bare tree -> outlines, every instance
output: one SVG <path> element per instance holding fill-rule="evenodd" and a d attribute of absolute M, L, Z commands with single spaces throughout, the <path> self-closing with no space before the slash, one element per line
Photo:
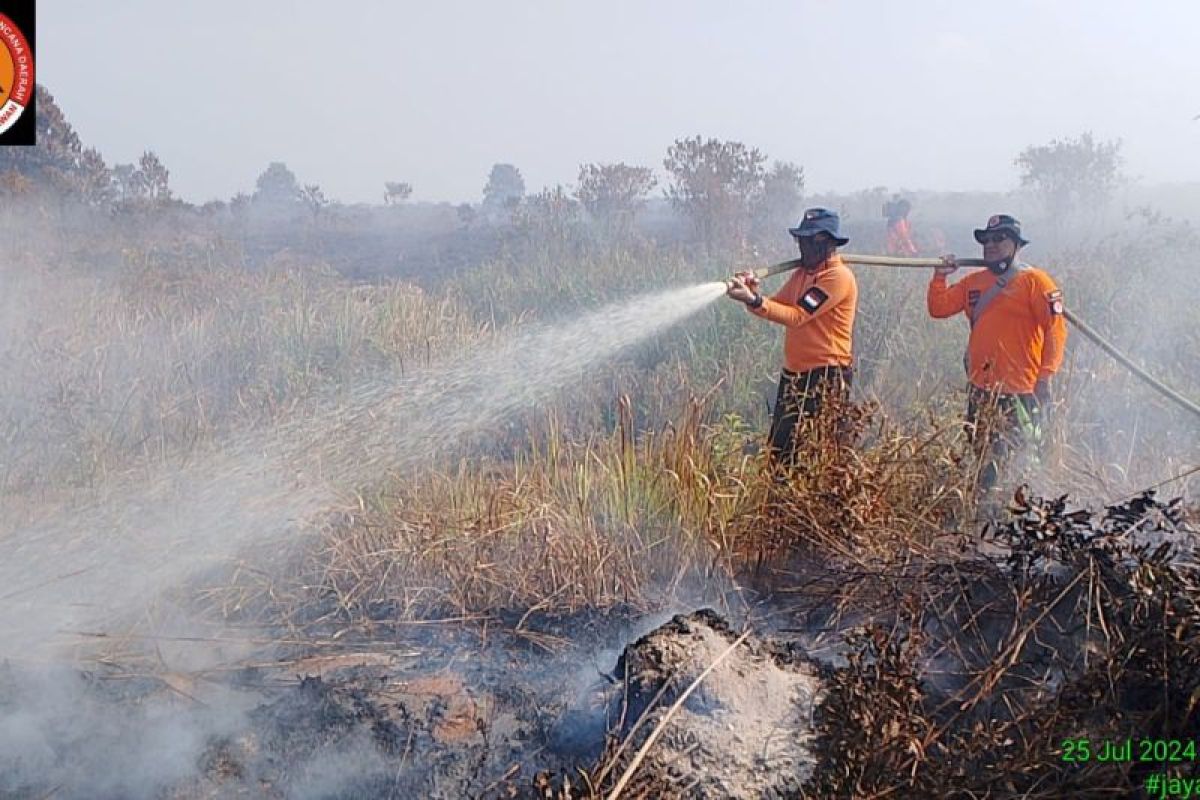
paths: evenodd
<path fill-rule="evenodd" d="M 677 140 L 669 149 L 663 165 L 672 177 L 665 193 L 673 205 L 691 219 L 701 239 L 709 248 L 729 246 L 744 240 L 749 231 L 754 201 L 762 190 L 765 156 L 758 150 L 737 142 L 712 139 L 697 137 Z"/>
<path fill-rule="evenodd" d="M 586 164 L 581 166 L 575 195 L 588 214 L 601 224 L 609 235 L 620 236 L 627 234 L 637 213 L 644 204 L 646 197 L 657 183 L 650 168 L 617 164 Z"/>
<path fill-rule="evenodd" d="M 525 199 L 514 211 L 514 221 L 518 229 L 529 237 L 558 246 L 563 246 L 570 242 L 579 219 L 579 204 L 562 185 L 557 185 L 553 188 L 547 188 Z"/>
<path fill-rule="evenodd" d="M 146 200 L 153 206 L 161 206 L 167 204 L 172 198 L 172 193 L 168 185 L 169 177 L 169 172 L 158 157 L 153 151 L 146 151 L 139 160 L 138 169 L 141 185 L 144 186 Z"/>
<path fill-rule="evenodd" d="M 111 174 L 99 152 L 91 147 L 82 151 L 80 160 L 79 181 L 80 192 L 83 200 L 86 204 L 96 207 L 106 207 L 114 201 L 115 193 Z"/>
<path fill-rule="evenodd" d="M 406 182 L 385 182 L 385 188 L 384 199 L 385 205 L 402 202 L 410 197 L 412 193 L 412 186 Z"/>
<path fill-rule="evenodd" d="M 794 223 L 803 203 L 804 179 L 803 168 L 791 162 L 775 161 L 770 171 L 765 174 L 762 188 L 755 210 L 755 217 L 759 224 L 760 235 L 767 237 L 778 236 L 780 231 Z"/>
<path fill-rule="evenodd" d="M 1039 197 L 1052 223 L 1061 224 L 1072 217 L 1091 215 L 1103 210 L 1118 187 L 1123 183 L 1121 141 L 1096 142 L 1089 131 L 1074 139 L 1052 140 L 1049 144 L 1025 147 L 1013 162 L 1021 169 L 1021 186 L 1032 189 Z"/>
<path fill-rule="evenodd" d="M 312 221 L 315 226 L 318 222 L 322 211 L 330 204 L 319 185 L 313 184 L 305 184 L 300 192 L 300 198 L 309 211 L 312 216 Z"/>
<path fill-rule="evenodd" d="M 172 193 L 169 187 L 169 172 L 153 151 L 145 151 L 137 164 L 117 164 L 108 172 L 107 183 L 107 191 L 109 196 L 122 212 L 142 212 L 153 209 L 160 209 L 171 201 Z"/>
<path fill-rule="evenodd" d="M 137 170 L 133 164 L 115 164 L 111 171 L 111 179 L 115 194 L 115 199 L 119 202 L 125 203 L 139 199 L 141 195 L 141 187 L 136 176 Z"/>

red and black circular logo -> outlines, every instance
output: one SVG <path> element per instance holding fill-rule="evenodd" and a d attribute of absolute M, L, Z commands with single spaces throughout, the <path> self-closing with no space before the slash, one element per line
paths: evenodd
<path fill-rule="evenodd" d="M 12 19 L 0 12 L 0 135 L 11 128 L 19 119 L 28 106 L 33 94 L 35 84 L 33 52 L 25 35 Z"/>

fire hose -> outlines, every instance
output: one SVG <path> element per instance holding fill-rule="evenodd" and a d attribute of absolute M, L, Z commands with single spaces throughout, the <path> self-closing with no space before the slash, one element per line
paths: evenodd
<path fill-rule="evenodd" d="M 1120 364 L 1153 389 L 1182 408 L 1200 417 L 1200 406 L 1152 376 L 1068 308 L 1062 314 L 1077 330 Z M 940 259 L 847 254 L 843 253 L 839 255 L 844 262 L 875 266 L 925 268 L 943 266 Z M 762 279 L 801 267 L 801 259 L 793 259 L 752 271 L 756 278 Z M 987 264 L 980 258 L 956 259 L 957 266 L 965 267 L 983 267 Z"/>

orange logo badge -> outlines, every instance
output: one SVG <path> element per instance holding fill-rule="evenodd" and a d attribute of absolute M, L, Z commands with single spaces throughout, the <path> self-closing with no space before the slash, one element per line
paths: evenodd
<path fill-rule="evenodd" d="M 28 106 L 35 85 L 33 55 L 25 35 L 8 16 L 0 13 L 0 135 L 14 125 Z"/>

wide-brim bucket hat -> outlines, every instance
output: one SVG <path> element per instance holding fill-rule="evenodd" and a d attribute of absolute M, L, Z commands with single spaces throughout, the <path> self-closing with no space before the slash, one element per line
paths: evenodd
<path fill-rule="evenodd" d="M 1014 217 L 1006 214 L 998 214 L 990 217 L 985 228 L 974 230 L 974 237 L 978 243 L 984 244 L 984 237 L 990 234 L 998 232 L 1011 234 L 1023 247 L 1029 243 L 1021 234 L 1021 222 Z"/>
<path fill-rule="evenodd" d="M 849 238 L 840 236 L 839 231 L 840 219 L 838 213 L 822 208 L 810 208 L 805 211 L 801 219 L 795 227 L 789 228 L 789 232 L 793 237 L 800 238 L 812 236 L 822 233 L 826 233 L 832 237 L 838 246 L 843 246 L 849 242 Z"/>

